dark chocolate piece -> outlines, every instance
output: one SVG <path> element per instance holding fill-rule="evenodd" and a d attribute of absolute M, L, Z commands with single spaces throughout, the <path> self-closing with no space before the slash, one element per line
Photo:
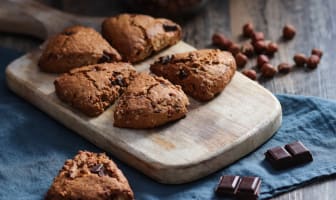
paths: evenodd
<path fill-rule="evenodd" d="M 275 147 L 273 148 L 268 150 L 265 154 L 266 158 L 271 164 L 275 169 L 284 169 L 290 166 L 291 166 L 291 164 L 292 156 L 282 147 Z"/>
<path fill-rule="evenodd" d="M 185 70 L 181 69 L 179 72 L 179 74 L 178 74 L 180 79 L 182 80 L 186 78 L 188 75 L 188 74 Z"/>
<path fill-rule="evenodd" d="M 236 194 L 238 187 L 237 187 L 239 184 L 241 180 L 242 179 L 238 176 L 235 176 L 227 175 L 221 177 L 217 187 L 216 190 L 216 194 L 223 196 L 233 196 Z"/>
<path fill-rule="evenodd" d="M 258 197 L 260 189 L 261 181 L 259 177 L 244 177 L 242 178 L 237 191 L 237 198 L 240 199 L 247 199 L 251 200 L 258 199 Z"/>
<path fill-rule="evenodd" d="M 103 164 L 97 164 L 95 165 L 89 170 L 93 173 L 99 173 L 97 172 L 101 171 L 102 167 L 103 169 Z"/>
<path fill-rule="evenodd" d="M 98 174 L 98 176 L 104 176 L 105 174 L 105 169 L 103 164 L 99 164 L 95 165 L 89 170 L 93 173 Z"/>
<path fill-rule="evenodd" d="M 267 161 L 268 160 L 272 166 L 274 168 L 280 170 L 280 169 L 284 169 L 295 166 L 301 164 L 309 162 L 313 160 L 311 152 L 299 141 L 285 145 L 285 147 L 275 147 L 266 151 L 265 156 Z"/>
<path fill-rule="evenodd" d="M 118 85 L 122 87 L 125 87 L 126 85 L 125 81 L 122 76 L 123 75 L 120 75 L 116 76 L 116 78 L 112 81 L 112 85 Z"/>
<path fill-rule="evenodd" d="M 174 56 L 172 55 L 166 55 L 168 56 L 163 56 L 159 58 L 159 62 L 162 64 L 167 64 L 172 60 Z"/>
<path fill-rule="evenodd" d="M 238 199 L 250 200 L 254 200 L 258 199 L 260 188 L 261 183 L 261 179 L 258 177 L 253 177 L 249 176 L 245 177 L 241 177 L 232 175 L 227 175 L 221 177 L 215 192 L 217 193 L 215 194 L 225 197 L 235 197 Z"/>
<path fill-rule="evenodd" d="M 177 31 L 178 29 L 179 28 L 175 25 L 169 25 L 163 24 L 163 28 L 166 32 Z"/>
<path fill-rule="evenodd" d="M 294 158 L 293 161 L 295 165 L 300 164 L 306 163 L 312 161 L 313 159 L 311 152 L 299 141 L 293 143 L 285 145 L 285 148 L 293 157 Z"/>

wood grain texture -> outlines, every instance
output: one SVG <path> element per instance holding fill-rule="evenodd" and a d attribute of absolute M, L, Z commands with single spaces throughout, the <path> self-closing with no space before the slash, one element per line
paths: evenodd
<path fill-rule="evenodd" d="M 236 29 L 235 33 L 239 32 L 239 28 L 247 19 L 254 22 L 260 31 L 267 31 L 268 38 L 279 38 L 279 29 L 282 25 L 281 22 L 290 22 L 297 26 L 298 30 L 298 35 L 293 42 L 284 45 L 280 48 L 280 52 L 272 62 L 286 61 L 290 61 L 293 53 L 299 51 L 303 51 L 309 54 L 309 49 L 314 46 L 322 48 L 325 54 L 319 69 L 312 72 L 306 72 L 303 70 L 297 70 L 285 76 L 279 76 L 274 79 L 264 81 L 260 83 L 274 93 L 286 93 L 318 96 L 331 99 L 336 99 L 336 90 L 334 82 L 335 73 L 334 64 L 334 54 L 336 46 L 334 38 L 336 33 L 336 16 L 332 13 L 336 13 L 336 2 L 333 0 L 294 0 L 288 1 L 266 0 L 211 0 L 206 9 L 194 17 L 187 19 L 179 19 L 184 29 L 184 41 L 198 48 L 202 48 L 210 46 L 211 42 L 210 38 L 213 32 L 218 31 L 222 32 L 231 37 L 236 35 L 231 34 L 232 24 L 236 24 Z M 336 179 L 332 178 L 327 180 L 304 187 L 275 198 L 277 200 L 304 200 L 327 199 L 334 199 L 335 195 L 333 189 L 336 188 Z M 110 5 L 110 0 L 101 0 L 98 7 L 92 8 L 92 1 L 88 0 L 81 1 L 81 4 L 71 3 L 75 0 L 64 0 L 60 1 L 52 0 L 39 0 L 42 1 L 55 2 L 60 9 L 78 14 L 100 15 L 100 13 L 106 14 L 126 11 L 118 5 L 104 6 L 101 5 Z M 12 35 L 0 33 L 0 45 L 20 50 L 29 50 L 39 45 L 42 42 L 37 40 L 18 35 Z M 247 8 L 245 13 L 234 13 L 230 11 L 235 2 L 242 5 Z M 236 21 L 235 18 L 239 18 L 243 21 Z M 250 67 L 255 63 L 249 63 Z"/>
<path fill-rule="evenodd" d="M 97 118 L 89 118 L 60 101 L 55 94 L 53 83 L 57 75 L 40 72 L 37 63 L 42 50 L 37 50 L 20 58 L 9 65 L 6 71 L 7 83 L 12 90 L 65 125 L 101 148 L 143 172 L 147 175 L 160 182 L 173 184 L 189 182 L 205 176 L 235 161 L 253 150 L 270 138 L 280 126 L 282 113 L 280 104 L 275 97 L 261 86 L 237 72 L 233 79 L 223 92 L 210 102 L 201 103 L 192 99 L 190 101 L 189 112 L 186 118 L 159 128 L 144 130 L 122 129 L 113 126 L 114 105 Z M 177 44 L 159 54 L 164 55 L 189 51 L 195 49 L 181 41 Z M 135 66 L 138 71 L 148 71 L 150 63 L 154 62 L 155 56 Z"/>

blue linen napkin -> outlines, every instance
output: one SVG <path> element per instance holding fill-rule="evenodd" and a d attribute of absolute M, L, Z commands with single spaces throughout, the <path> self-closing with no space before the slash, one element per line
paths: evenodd
<path fill-rule="evenodd" d="M 313 97 L 308 97 L 284 95 L 277 95 L 283 109 L 283 121 L 282 126 L 274 136 L 257 150 L 230 166 L 195 182 L 181 185 L 166 185 L 157 183 L 134 169 L 114 159 L 128 179 L 135 193 L 136 199 L 141 200 L 175 200 L 198 199 L 202 200 L 211 199 L 221 199 L 214 195 L 213 191 L 221 175 L 228 174 L 260 176 L 263 182 L 262 183 L 260 199 L 265 199 L 298 187 L 319 177 L 336 174 L 336 135 L 336 102 Z M 87 150 L 98 152 L 102 151 L 36 108 L 13 93 L 6 86 L 4 73 L 5 67 L 9 62 L 21 54 L 12 50 L 0 48 L 0 175 L 0 199 L 33 200 L 42 199 L 65 160 L 74 156 L 78 150 Z M 312 152 L 315 160 L 311 163 L 285 171 L 274 171 L 264 159 L 264 153 L 268 148 L 285 144 L 300 139 Z"/>

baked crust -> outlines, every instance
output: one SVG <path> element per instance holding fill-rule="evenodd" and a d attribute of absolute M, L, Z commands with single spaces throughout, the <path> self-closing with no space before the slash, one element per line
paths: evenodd
<path fill-rule="evenodd" d="M 52 184 L 45 197 L 45 200 L 73 200 L 77 199 L 86 200 L 133 200 L 134 196 L 127 180 L 114 162 L 107 157 L 104 153 L 99 153 L 99 154 L 86 151 L 79 151 L 77 155 L 73 159 L 67 160 Z"/>
<path fill-rule="evenodd" d="M 137 128 L 153 128 L 181 118 L 185 116 L 187 112 L 187 107 L 189 104 L 189 100 L 182 90 L 180 86 L 175 86 L 168 81 L 160 77 L 152 76 L 146 73 L 140 73 L 135 77 L 117 103 L 114 114 L 114 125 L 118 127 Z"/>
<path fill-rule="evenodd" d="M 231 53 L 218 50 L 205 49 L 201 50 L 165 56 L 158 58 L 150 67 L 151 72 L 159 76 L 161 76 L 169 80 L 175 84 L 181 85 L 185 93 L 200 101 L 207 101 L 212 99 L 224 89 L 231 80 L 236 70 L 236 63 Z"/>
<path fill-rule="evenodd" d="M 102 25 L 102 34 L 110 43 L 122 56 L 124 60 L 134 63 L 141 61 L 150 56 L 150 55 L 176 43 L 180 40 L 182 35 L 181 31 L 181 27 L 177 24 L 167 19 L 159 18 L 156 19 L 147 15 L 133 14 L 121 14 L 117 16 L 105 19 Z"/>
<path fill-rule="evenodd" d="M 118 63 L 106 63 L 86 66 L 74 69 L 67 73 L 60 75 L 54 82 L 56 93 L 59 98 L 63 101 L 78 109 L 87 115 L 92 117 L 97 116 L 103 112 L 108 107 L 114 103 L 115 101 L 128 85 L 130 81 L 136 73 L 135 69 L 129 64 L 120 62 Z"/>
<path fill-rule="evenodd" d="M 49 39 L 48 43 L 41 56 L 38 64 L 41 70 L 46 72 L 57 73 L 63 73 L 75 68 L 88 65 L 100 63 L 109 62 L 120 61 L 121 57 L 117 51 L 113 48 L 110 45 L 98 32 L 91 28 L 80 26 L 75 26 L 64 29 L 64 31 Z"/>

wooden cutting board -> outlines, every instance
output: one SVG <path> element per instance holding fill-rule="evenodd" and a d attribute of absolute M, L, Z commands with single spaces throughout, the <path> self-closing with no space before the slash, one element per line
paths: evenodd
<path fill-rule="evenodd" d="M 41 48 L 23 56 L 12 62 L 6 69 L 7 82 L 10 89 L 48 114 L 66 126 L 104 150 L 156 180 L 163 183 L 175 184 L 189 182 L 205 176 L 228 165 L 249 153 L 259 146 L 272 136 L 281 124 L 282 115 L 280 103 L 272 94 L 260 85 L 237 72 L 232 81 L 219 96 L 207 103 L 201 103 L 190 98 L 191 104 L 186 118 L 159 128 L 144 130 L 121 129 L 113 126 L 113 118 L 114 106 L 110 107 L 101 116 L 94 118 L 89 118 L 60 101 L 55 94 L 53 83 L 56 75 L 44 73 L 38 70 L 37 62 L 41 53 Z M 44 14 L 50 16 L 48 14 L 58 13 L 58 17 L 70 16 L 74 24 L 88 24 L 86 18 L 71 16 L 30 1 L 23 1 L 31 5 L 31 9 L 42 9 L 37 16 L 31 13 L 26 14 L 34 18 L 27 21 L 38 21 L 43 25 L 39 28 L 46 30 L 47 35 L 57 32 L 47 28 L 49 27 L 43 23 L 53 23 L 52 21 L 38 20 Z M 149 65 L 158 56 L 194 50 L 193 47 L 183 42 L 179 42 L 178 44 L 135 66 L 138 71 L 148 71 Z M 17 10 L 22 5 L 22 1 L 16 0 L 7 4 L 14 5 L 16 12 L 22 12 Z M 34 33 L 33 29 L 28 32 L 24 30 L 15 30 L 17 32 Z M 69 23 L 60 23 L 60 30 Z M 0 27 L 3 22 L 0 9 Z M 97 24 L 102 19 L 96 19 Z M 21 23 L 18 19 L 15 23 Z"/>

